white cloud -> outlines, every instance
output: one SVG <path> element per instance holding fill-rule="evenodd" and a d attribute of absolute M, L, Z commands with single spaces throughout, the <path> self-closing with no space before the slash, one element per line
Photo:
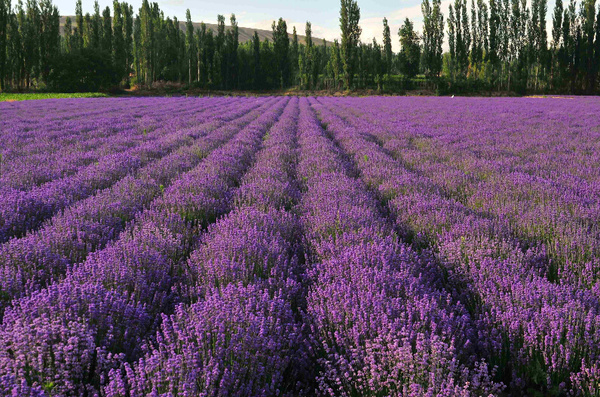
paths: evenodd
<path fill-rule="evenodd" d="M 173 6 L 177 7 L 185 5 L 184 4 L 184 0 L 163 0 L 161 4 L 163 6 Z"/>
<path fill-rule="evenodd" d="M 393 50 L 397 53 L 400 49 L 398 31 L 407 17 L 414 23 L 414 29 L 422 34 L 423 26 L 423 19 L 420 2 L 419 4 L 397 9 L 391 12 L 387 15 L 388 23 L 390 30 Z M 377 39 L 378 43 L 382 44 L 383 40 L 383 17 L 363 18 L 360 23 L 363 30 L 361 38 L 363 42 L 371 42 L 373 38 Z M 445 26 L 445 30 L 448 28 L 446 24 L 449 5 L 453 2 L 450 0 L 443 0 L 441 3 L 441 9 L 444 16 Z"/>

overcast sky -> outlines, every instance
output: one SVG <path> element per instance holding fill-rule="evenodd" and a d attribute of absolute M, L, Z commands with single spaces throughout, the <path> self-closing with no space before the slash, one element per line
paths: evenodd
<path fill-rule="evenodd" d="M 312 22 L 313 36 L 330 40 L 339 37 L 339 0 L 254 0 L 250 1 L 230 0 L 208 1 L 170 0 L 157 0 L 158 4 L 168 17 L 176 16 L 180 20 L 185 20 L 185 11 L 189 8 L 194 22 L 216 23 L 217 15 L 224 14 L 228 23 L 230 14 L 235 13 L 239 26 L 270 30 L 272 21 L 282 17 L 287 21 L 289 33 L 295 25 L 299 34 L 303 34 L 306 20 Z M 416 30 L 422 31 L 421 0 L 359 0 L 361 15 L 360 25 L 363 31 L 361 38 L 362 42 L 371 42 L 374 36 L 380 44 L 382 40 L 382 18 L 387 17 L 391 30 L 394 51 L 399 51 L 399 45 L 397 32 L 404 19 L 408 17 L 415 23 Z M 75 0 L 53 0 L 62 15 L 75 15 Z M 82 0 L 84 14 L 93 11 L 94 0 Z M 442 0 L 442 10 L 446 19 L 450 0 Z M 98 0 L 102 10 L 107 6 L 112 7 L 112 0 Z M 136 14 L 143 0 L 130 0 Z M 550 24 L 554 1 L 548 3 L 548 19 Z"/>

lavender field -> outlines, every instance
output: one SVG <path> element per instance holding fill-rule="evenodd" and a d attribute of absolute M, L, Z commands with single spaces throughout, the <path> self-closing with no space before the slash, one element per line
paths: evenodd
<path fill-rule="evenodd" d="M 600 396 L 600 101 L 594 98 L 353 98 L 231 97 L 227 98 L 98 98 L 0 103 L 0 396 L 349 396 Z"/>

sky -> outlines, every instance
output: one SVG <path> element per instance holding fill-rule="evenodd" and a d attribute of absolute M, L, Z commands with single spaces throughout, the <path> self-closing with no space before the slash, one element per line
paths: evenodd
<path fill-rule="evenodd" d="M 271 30 L 272 21 L 282 17 L 287 21 L 289 33 L 294 25 L 299 34 L 304 34 L 306 21 L 311 21 L 313 36 L 331 41 L 339 36 L 339 0 L 245 0 L 196 1 L 184 0 L 155 0 L 168 17 L 176 17 L 180 20 L 185 20 L 185 12 L 189 7 L 193 22 L 216 23 L 217 15 L 224 14 L 228 23 L 230 14 L 235 13 L 239 26 Z M 397 32 L 404 19 L 408 17 L 414 22 L 417 30 L 422 30 L 421 0 L 359 0 L 361 15 L 360 25 L 362 29 L 361 41 L 370 43 L 374 37 L 382 44 L 383 17 L 387 17 L 390 26 L 394 51 L 399 51 L 399 45 Z M 61 15 L 75 15 L 75 0 L 53 0 Z M 94 0 L 82 0 L 83 12 L 93 12 Z M 141 0 L 128 0 L 136 13 L 141 4 Z M 98 0 L 102 10 L 107 6 L 112 7 L 112 0 Z M 446 15 L 450 0 L 442 0 L 442 9 Z"/>

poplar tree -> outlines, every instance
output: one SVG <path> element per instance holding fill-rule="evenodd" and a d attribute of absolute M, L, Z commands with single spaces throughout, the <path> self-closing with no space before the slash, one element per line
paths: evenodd
<path fill-rule="evenodd" d="M 414 25 L 407 17 L 399 30 L 401 50 L 399 56 L 402 73 L 409 77 L 413 77 L 418 73 L 421 54 L 418 34 L 414 30 Z"/>
<path fill-rule="evenodd" d="M 456 25 L 457 27 L 457 22 L 452 4 L 449 5 L 448 30 L 449 54 L 450 61 L 449 68 L 450 77 L 453 81 L 456 77 L 456 66 L 458 62 L 457 59 L 457 49 L 456 45 L 457 41 L 457 32 Z"/>
<path fill-rule="evenodd" d="M 468 16 L 467 7 L 467 0 L 462 0 L 462 4 L 461 7 L 462 11 L 461 18 L 462 34 L 463 46 L 463 65 L 465 73 L 469 72 L 468 71 L 469 63 L 469 50 L 471 45 L 472 39 L 470 32 L 469 20 Z"/>
<path fill-rule="evenodd" d="M 335 38 L 334 43 L 332 50 L 332 68 L 335 80 L 335 84 L 334 88 L 338 88 L 341 76 L 343 71 L 343 67 L 341 57 L 341 51 L 339 41 Z"/>
<path fill-rule="evenodd" d="M 39 47 L 40 65 L 40 75 L 44 81 L 46 80 L 50 71 L 50 59 L 60 52 L 60 19 L 57 8 L 52 4 L 51 0 L 42 0 L 40 3 Z"/>
<path fill-rule="evenodd" d="M 535 89 L 539 87 L 539 83 L 540 76 L 543 77 L 546 65 L 547 40 L 546 25 L 546 21 L 547 5 L 546 0 L 533 0 L 532 3 L 531 14 L 531 18 L 529 21 L 529 34 L 530 38 L 529 42 L 530 48 L 530 66 L 535 74 Z"/>
<path fill-rule="evenodd" d="M 471 39 L 469 21 L 467 13 L 467 5 L 466 0 L 455 0 L 454 7 L 454 26 L 455 32 L 454 36 L 455 48 L 455 65 L 457 72 L 461 77 L 465 77 L 467 73 L 469 65 L 469 51 L 471 43 Z"/>
<path fill-rule="evenodd" d="M 216 47 L 214 56 L 213 69 L 214 67 L 213 76 L 213 81 L 217 87 L 222 88 L 225 80 L 226 67 L 226 63 L 224 62 L 225 54 L 225 17 L 222 15 L 217 15 L 217 35 L 215 39 L 215 43 Z"/>
<path fill-rule="evenodd" d="M 262 81 L 260 49 L 261 47 L 260 39 L 256 30 L 255 29 L 252 40 L 253 58 L 253 83 L 254 89 L 258 89 L 262 88 Z"/>
<path fill-rule="evenodd" d="M 83 36 L 84 32 L 84 24 L 82 8 L 82 4 L 81 0 L 76 0 L 76 21 L 77 27 L 74 35 L 75 45 L 78 50 L 82 50 L 84 46 Z"/>
<path fill-rule="evenodd" d="M 293 83 L 297 84 L 298 80 L 299 58 L 299 45 L 296 27 L 294 25 L 292 36 L 292 42 L 290 52 L 290 62 L 292 74 Z"/>
<path fill-rule="evenodd" d="M 33 83 L 33 79 L 39 74 L 39 67 L 40 55 L 39 51 L 40 45 L 40 16 L 38 4 L 36 0 L 27 0 L 26 7 L 26 13 L 24 17 L 23 28 L 24 61 L 26 82 L 26 87 L 30 88 Z"/>
<path fill-rule="evenodd" d="M 188 84 L 192 84 L 193 79 L 193 75 L 197 69 L 196 64 L 196 44 L 194 38 L 194 27 L 191 18 L 191 14 L 189 8 L 186 11 L 186 52 L 187 58 L 188 80 Z"/>
<path fill-rule="evenodd" d="M 289 39 L 287 31 L 287 23 L 280 17 L 277 23 L 273 22 L 272 24 L 274 52 L 278 74 L 279 85 L 282 88 L 289 86 L 290 76 L 289 53 Z"/>
<path fill-rule="evenodd" d="M 134 68 L 136 80 L 136 84 L 143 84 L 144 82 L 142 75 L 142 61 L 143 57 L 142 55 L 141 32 L 141 20 L 138 14 L 135 19 L 133 25 L 133 50 Z"/>
<path fill-rule="evenodd" d="M 154 43 L 154 24 L 151 7 L 147 0 L 144 0 L 139 12 L 140 28 L 139 38 L 142 81 L 148 85 L 153 81 L 153 62 L 152 55 Z"/>
<path fill-rule="evenodd" d="M 592 93 L 595 87 L 596 79 L 596 70 L 597 66 L 594 54 L 594 45 L 596 21 L 596 0 L 583 0 L 581 7 L 581 20 L 582 42 L 581 41 L 582 66 L 585 70 L 584 83 L 586 93 Z"/>
<path fill-rule="evenodd" d="M 372 70 L 374 79 L 378 90 L 381 90 L 381 86 L 382 78 L 385 72 L 385 66 L 382 60 L 382 51 L 381 47 L 377 42 L 375 38 L 373 38 L 372 47 L 372 54 L 369 67 Z"/>
<path fill-rule="evenodd" d="M 64 49 L 65 53 L 70 54 L 73 50 L 73 42 L 72 21 L 71 19 L 68 15 L 65 20 L 64 31 L 64 39 L 63 37 L 64 45 Z"/>
<path fill-rule="evenodd" d="M 479 31 L 480 43 L 482 51 L 482 60 L 486 59 L 489 52 L 489 21 L 488 6 L 484 0 L 477 0 L 478 30 Z"/>
<path fill-rule="evenodd" d="M 17 8 L 17 13 L 10 12 L 10 7 L 7 17 L 7 19 L 6 52 L 7 50 L 6 61 L 6 74 L 5 83 L 8 87 L 16 84 L 19 88 L 21 84 L 20 73 L 22 61 L 22 43 L 21 36 L 19 31 L 18 18 L 17 16 L 21 7 L 21 3 L 19 0 Z"/>
<path fill-rule="evenodd" d="M 499 56 L 498 58 L 499 44 L 499 35 L 500 19 L 498 5 L 498 0 L 490 0 L 489 6 L 490 10 L 489 21 L 488 42 L 489 48 L 487 55 L 487 59 L 490 63 L 494 71 L 496 70 L 498 64 Z"/>
<path fill-rule="evenodd" d="M 196 30 L 196 45 L 198 53 L 197 66 L 197 72 L 198 80 L 201 86 L 205 87 L 207 83 L 208 74 L 206 66 L 208 61 L 207 56 L 206 24 L 202 22 L 199 29 Z"/>
<path fill-rule="evenodd" d="M 478 28 L 477 17 L 477 10 L 475 4 L 475 0 L 471 0 L 471 50 L 470 54 L 469 63 L 476 72 L 481 63 L 482 58 L 481 41 Z"/>
<path fill-rule="evenodd" d="M 431 76 L 438 76 L 442 68 L 442 47 L 444 35 L 444 26 L 443 15 L 441 12 L 441 0 L 433 0 L 433 4 L 427 0 L 423 0 L 421 7 L 424 21 L 423 34 L 423 51 L 424 67 L 426 75 Z"/>
<path fill-rule="evenodd" d="M 125 75 L 127 67 L 126 65 L 127 59 L 126 51 L 125 47 L 123 14 L 121 5 L 118 0 L 113 0 L 113 60 L 118 76 L 119 82 Z"/>
<path fill-rule="evenodd" d="M 390 75 L 392 71 L 393 52 L 392 51 L 391 36 L 387 18 L 384 17 L 383 22 L 384 29 L 383 30 L 383 40 L 384 62 L 384 66 L 385 74 Z"/>
<path fill-rule="evenodd" d="M 322 61 L 323 56 L 322 51 L 320 51 L 319 46 L 315 45 L 313 40 L 312 52 L 311 50 L 312 60 L 312 69 L 310 70 L 313 89 L 315 89 L 318 87 L 319 79 L 319 73 L 323 66 Z M 326 43 L 324 39 L 324 44 L 320 48 L 326 50 Z"/>
<path fill-rule="evenodd" d="M 83 39 L 83 48 L 91 48 L 92 32 L 91 33 L 92 25 L 92 18 L 90 14 L 89 13 L 85 13 L 83 20 L 84 20 Z"/>
<path fill-rule="evenodd" d="M 112 21 L 110 13 L 110 8 L 107 6 L 103 11 L 102 15 L 103 19 L 102 36 L 101 47 L 104 52 L 108 54 L 112 54 Z"/>
<path fill-rule="evenodd" d="M 314 56 L 312 36 L 312 27 L 311 23 L 307 21 L 305 27 L 305 42 L 303 64 L 303 79 L 305 83 L 306 88 L 310 90 L 313 87 L 311 79 L 312 79 L 312 73 L 314 60 Z"/>
<path fill-rule="evenodd" d="M 239 29 L 235 14 L 231 14 L 230 19 L 230 28 L 227 34 L 227 67 L 228 65 L 226 87 L 227 89 L 238 88 L 238 60 L 239 34 Z"/>
<path fill-rule="evenodd" d="M 569 6 L 564 10 L 562 30 L 563 44 L 563 55 L 561 68 L 564 72 L 565 77 L 570 76 L 569 82 L 570 92 L 573 92 L 575 88 L 575 46 L 574 37 L 576 29 L 575 23 L 576 19 L 575 10 L 575 1 L 571 0 Z"/>
<path fill-rule="evenodd" d="M 555 5 L 553 16 L 552 42 L 553 52 L 557 52 L 561 46 L 562 28 L 562 21 L 564 9 L 563 8 L 563 4 L 562 0 L 556 0 Z"/>
<path fill-rule="evenodd" d="M 351 89 L 353 86 L 354 75 L 356 70 L 357 56 L 357 51 L 361 33 L 361 29 L 359 25 L 360 17 L 360 8 L 355 0 L 341 0 L 340 18 L 341 38 L 341 53 L 344 75 L 344 85 L 346 89 Z"/>
<path fill-rule="evenodd" d="M 91 19 L 90 36 L 90 48 L 97 49 L 101 47 L 100 42 L 101 42 L 102 22 L 99 5 L 97 0 L 94 3 L 94 13 Z"/>
<path fill-rule="evenodd" d="M 0 91 L 4 91 L 6 87 L 5 83 L 7 71 L 7 39 L 8 33 L 9 19 L 11 7 L 10 0 L 0 0 Z"/>
<path fill-rule="evenodd" d="M 133 10 L 132 6 L 123 1 L 121 7 L 123 14 L 124 34 L 125 64 L 125 69 L 124 71 L 127 82 L 127 85 L 129 85 L 129 76 L 131 72 L 131 66 L 134 61 L 133 52 L 133 25 L 134 23 Z"/>
<path fill-rule="evenodd" d="M 26 47 L 27 37 L 27 17 L 23 5 L 22 0 L 18 0 L 14 26 L 16 28 L 13 30 L 16 46 L 15 44 L 14 55 L 16 60 L 15 71 L 17 82 L 17 88 L 20 89 L 26 84 L 27 72 L 27 64 L 26 60 L 27 54 Z"/>

